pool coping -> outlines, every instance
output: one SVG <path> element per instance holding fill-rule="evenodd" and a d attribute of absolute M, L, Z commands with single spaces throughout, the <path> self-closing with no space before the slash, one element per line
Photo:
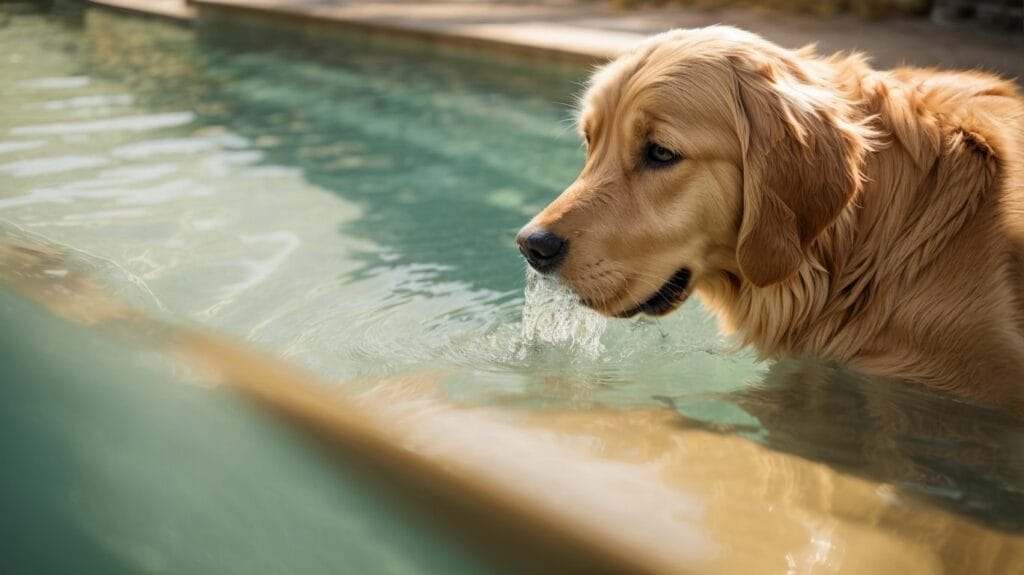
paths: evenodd
<path fill-rule="evenodd" d="M 794 13 L 769 13 L 748 9 L 701 10 L 676 7 L 617 9 L 611 0 L 575 3 L 564 0 L 277 0 L 83 0 L 88 5 L 172 21 L 187 26 L 207 20 L 255 20 L 298 27 L 318 28 L 338 34 L 353 32 L 414 41 L 437 46 L 511 55 L 525 60 L 580 65 L 602 64 L 627 50 L 645 37 L 674 28 L 691 28 L 723 23 L 749 30 L 790 49 L 816 43 L 820 53 L 866 52 L 877 70 L 906 66 L 989 71 L 1024 84 L 1024 64 L 1015 55 L 1024 49 L 1024 36 L 965 26 L 950 25 L 922 18 L 889 19 L 866 26 L 848 15 L 825 19 Z"/>
<path fill-rule="evenodd" d="M 534 18 L 512 22 L 490 21 L 486 19 L 462 20 L 455 18 L 421 18 L 368 11 L 366 2 L 343 5 L 287 3 L 274 0 L 103 0 L 86 0 L 88 4 L 119 11 L 159 17 L 187 24 L 209 17 L 244 17 L 303 25 L 313 25 L 372 34 L 385 34 L 395 37 L 472 49 L 480 49 L 543 60 L 584 65 L 600 64 L 616 57 L 644 38 L 646 34 L 555 23 L 545 18 L 543 5 L 521 4 L 517 7 L 541 10 Z M 552 14 L 564 13 L 551 6 Z M 421 8 L 430 6 L 430 2 L 416 5 Z"/>
<path fill-rule="evenodd" d="M 153 17 L 183 24 L 189 24 L 196 19 L 198 12 L 192 4 L 184 0 L 86 0 L 87 4 L 93 5 L 112 10 L 137 15 Z"/>

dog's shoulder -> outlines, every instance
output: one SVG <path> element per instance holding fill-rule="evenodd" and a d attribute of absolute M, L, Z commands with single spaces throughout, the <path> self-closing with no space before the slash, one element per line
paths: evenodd
<path fill-rule="evenodd" d="M 1021 154 L 1024 149 L 1024 100 L 1015 84 L 992 74 L 975 71 L 944 71 L 916 68 L 901 68 L 886 72 L 877 72 L 868 82 L 870 107 L 884 133 L 896 144 L 905 149 L 918 167 L 926 171 L 940 163 L 965 164 L 962 168 L 973 166 L 978 170 L 1024 170 Z"/>
<path fill-rule="evenodd" d="M 869 169 L 870 185 L 892 201 L 906 207 L 906 215 L 919 223 L 917 230 L 930 241 L 922 244 L 929 252 L 918 254 L 925 259 L 937 257 L 973 220 L 978 233 L 987 237 L 987 250 L 1000 251 L 1010 246 L 1024 246 L 1024 212 L 1024 104 L 1015 85 L 996 76 L 979 72 L 950 72 L 925 69 L 904 68 L 890 71 L 872 72 L 863 81 L 866 112 L 872 116 L 881 141 Z"/>
<path fill-rule="evenodd" d="M 937 159 L 951 177 L 963 181 L 972 177 L 987 184 L 978 191 L 998 193 L 998 202 L 1004 217 L 1005 229 L 1019 240 L 1024 241 L 1024 98 L 1016 84 L 991 74 L 976 71 L 962 72 L 904 69 L 892 73 L 913 88 L 913 96 L 907 102 L 917 107 L 921 116 L 927 117 L 939 139 Z"/>

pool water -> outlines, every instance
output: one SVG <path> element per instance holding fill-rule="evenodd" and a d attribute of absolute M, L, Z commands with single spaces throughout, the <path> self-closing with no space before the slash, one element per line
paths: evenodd
<path fill-rule="evenodd" d="M 2 173 L 8 184 L 0 204 L 4 220 L 106 262 L 129 280 L 113 282 L 133 301 L 157 313 L 206 325 L 287 357 L 335 381 L 443 366 L 452 371 L 451 391 L 483 401 L 602 402 L 618 406 L 651 401 L 651 395 L 674 395 L 681 370 L 702 381 L 701 392 L 731 390 L 760 373 L 746 355 L 724 357 L 714 326 L 694 305 L 672 320 L 609 325 L 604 330 L 603 353 L 580 352 L 572 345 L 531 345 L 518 323 L 524 300 L 525 267 L 512 242 L 517 228 L 572 180 L 583 156 L 570 124 L 581 71 L 491 61 L 337 39 L 295 47 L 296 37 L 261 30 L 204 29 L 200 34 L 166 25 L 89 11 L 84 29 L 61 27 L 44 18 L 19 18 L 4 31 L 4 106 L 18 113 L 5 116 Z M 564 397 L 531 389 L 548 370 L 580 379 Z M 472 383 L 460 384 L 460 372 L 472 376 Z M 258 37 L 258 50 L 245 40 Z"/>
<path fill-rule="evenodd" d="M 360 393 L 381 381 L 427 371 L 436 375 L 436 396 L 458 405 L 537 417 L 651 410 L 675 414 L 670 427 L 748 443 L 896 490 L 914 507 L 935 508 L 989 532 L 1024 559 L 1024 426 L 1004 416 L 804 360 L 765 366 L 718 336 L 713 320 L 693 301 L 669 319 L 607 320 L 577 307 L 557 288 L 527 274 L 513 244 L 514 231 L 574 179 L 584 156 L 571 125 L 573 100 L 586 71 L 364 37 L 205 21 L 193 29 L 60 3 L 50 12 L 6 9 L 0 37 L 0 232 L 68 247 L 117 298 L 174 323 L 200 326 L 300 366 L 347 393 Z M 38 333 L 22 342 L 22 356 L 46 363 L 46 338 Z M 313 503 L 260 509 L 268 516 L 309 513 Z M 121 376 L 108 360 L 83 384 Z M 381 563 L 383 572 L 441 570 L 437 565 L 399 568 Z M 90 412 L 67 409 L 59 415 L 86 425 Z M 167 550 L 143 550 L 127 557 L 142 562 Z M 320 529 L 349 535 L 326 519 Z M 284 454 L 276 467 L 316 463 L 294 463 Z M 291 479 L 277 471 L 270 479 L 286 484 Z M 883 489 L 874 503 L 894 499 Z M 871 519 L 849 511 L 860 525 Z"/>
<path fill-rule="evenodd" d="M 4 515 L 0 522 L 0 571 L 7 573 L 330 573 L 483 573 L 487 566 L 414 520 L 364 484 L 348 478 L 353 468 L 328 461 L 293 432 L 285 430 L 234 401 L 232 397 L 192 385 L 176 385 L 183 375 L 158 358 L 48 316 L 0 291 L 0 320 L 16 329 L 0 329 L 0 368 L 5 400 L 0 407 L 0 451 L 5 461 L 0 477 Z"/>

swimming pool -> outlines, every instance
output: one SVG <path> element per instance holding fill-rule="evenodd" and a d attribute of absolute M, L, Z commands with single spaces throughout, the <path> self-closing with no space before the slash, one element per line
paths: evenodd
<path fill-rule="evenodd" d="M 572 100 L 585 71 L 356 36 L 210 22 L 191 29 L 58 3 L 54 12 L 11 14 L 0 32 L 0 179 L 0 216 L 6 234 L 64 247 L 117 298 L 164 320 L 215 331 L 304 368 L 346 395 L 376 393 L 387 383 L 421 378 L 415 393 L 375 405 L 406 424 L 411 449 L 474 453 L 479 465 L 511 465 L 522 483 L 571 482 L 549 487 L 578 506 L 593 505 L 594 521 L 641 520 L 627 529 L 651 537 L 656 552 L 659 534 L 677 536 L 679 560 L 729 565 L 873 572 L 898 552 L 934 569 L 976 566 L 991 573 L 1024 557 L 1024 431 L 1018 423 L 988 412 L 809 362 L 760 365 L 746 352 L 733 353 L 695 301 L 667 320 L 607 321 L 570 306 L 555 289 L 527 281 L 512 239 L 517 228 L 573 179 L 583 156 L 571 127 Z M 166 528 L 172 535 L 188 510 L 207 508 L 219 535 L 263 534 L 258 547 L 281 560 L 282 570 L 336 568 L 348 552 L 331 541 L 380 541 L 380 531 L 347 540 L 367 519 L 365 492 L 327 505 L 286 500 L 237 515 L 257 488 L 218 507 L 203 500 L 166 500 L 154 514 L 182 507 Z M 240 563 L 243 553 L 212 554 L 210 563 L 175 562 L 211 553 L 200 540 L 158 533 L 133 537 L 127 527 L 102 543 L 132 568 L 216 569 Z M 484 569 L 453 552 L 429 566 L 414 558 L 445 546 L 410 527 L 410 534 L 379 544 L 381 573 L 400 570 L 380 558 L 391 557 L 411 570 Z M 303 464 L 327 474 L 297 446 L 274 438 L 270 446 L 232 455 L 287 489 Z M 94 381 L 129 379 L 101 344 L 84 344 L 68 358 Z M 59 329 L 14 304 L 10 326 L 24 322 L 41 335 L 20 341 L 22 356 L 47 364 L 46 334 Z M 218 399 L 210 401 L 209 436 L 273 434 L 237 413 L 223 424 Z M 280 519 L 319 535 L 303 545 L 260 524 Z M 151 502 L 144 485 L 174 472 L 157 468 L 123 483 Z M 72 429 L 89 428 L 96 411 L 66 410 Z M 152 421 L 123 420 L 117 435 L 152 432 Z M 307 489 L 313 499 L 337 488 L 325 477 Z M 108 520 L 118 520 L 119 497 L 110 497 Z M 110 459 L 96 458 L 88 467 L 100 475 Z M 104 406 L 126 392 L 105 387 Z M 339 516 L 358 518 L 350 529 L 331 522 Z M 89 340 L 88 330 L 66 335 L 67 341 Z M 133 398 L 153 409 L 153 399 L 136 392 Z M 184 394 L 205 406 L 199 388 Z M 82 518 L 57 514 L 69 526 Z"/>

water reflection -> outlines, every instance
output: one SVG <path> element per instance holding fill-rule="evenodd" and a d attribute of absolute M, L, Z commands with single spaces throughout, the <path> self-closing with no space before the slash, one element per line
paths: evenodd
<path fill-rule="evenodd" d="M 521 266 L 510 239 L 525 217 L 569 182 L 583 158 L 575 135 L 568 131 L 572 108 L 552 103 L 570 102 L 583 70 L 495 60 L 487 62 L 390 41 L 217 21 L 201 23 L 198 45 L 188 44 L 183 30 L 134 22 L 128 27 L 120 17 L 90 11 L 85 29 L 87 41 L 82 47 L 89 73 L 125 81 L 140 104 L 155 109 L 189 109 L 196 113 L 195 126 L 229 126 L 233 133 L 249 139 L 261 152 L 261 164 L 297 166 L 308 183 L 336 193 L 364 208 L 364 217 L 343 224 L 341 234 L 368 239 L 381 248 L 359 253 L 368 275 L 376 268 L 430 263 L 435 281 L 459 281 L 517 298 L 521 292 Z"/>
<path fill-rule="evenodd" d="M 687 417 L 679 425 L 724 433 L 739 433 L 773 449 L 821 462 L 842 471 L 899 488 L 904 495 L 918 498 L 973 518 L 988 525 L 1013 532 L 1024 533 L 1024 424 L 1007 414 L 961 402 L 898 383 L 877 380 L 817 361 L 792 359 L 772 365 L 761 382 L 718 397 L 720 401 L 736 404 L 756 420 L 757 426 L 723 426 L 720 421 Z"/>

